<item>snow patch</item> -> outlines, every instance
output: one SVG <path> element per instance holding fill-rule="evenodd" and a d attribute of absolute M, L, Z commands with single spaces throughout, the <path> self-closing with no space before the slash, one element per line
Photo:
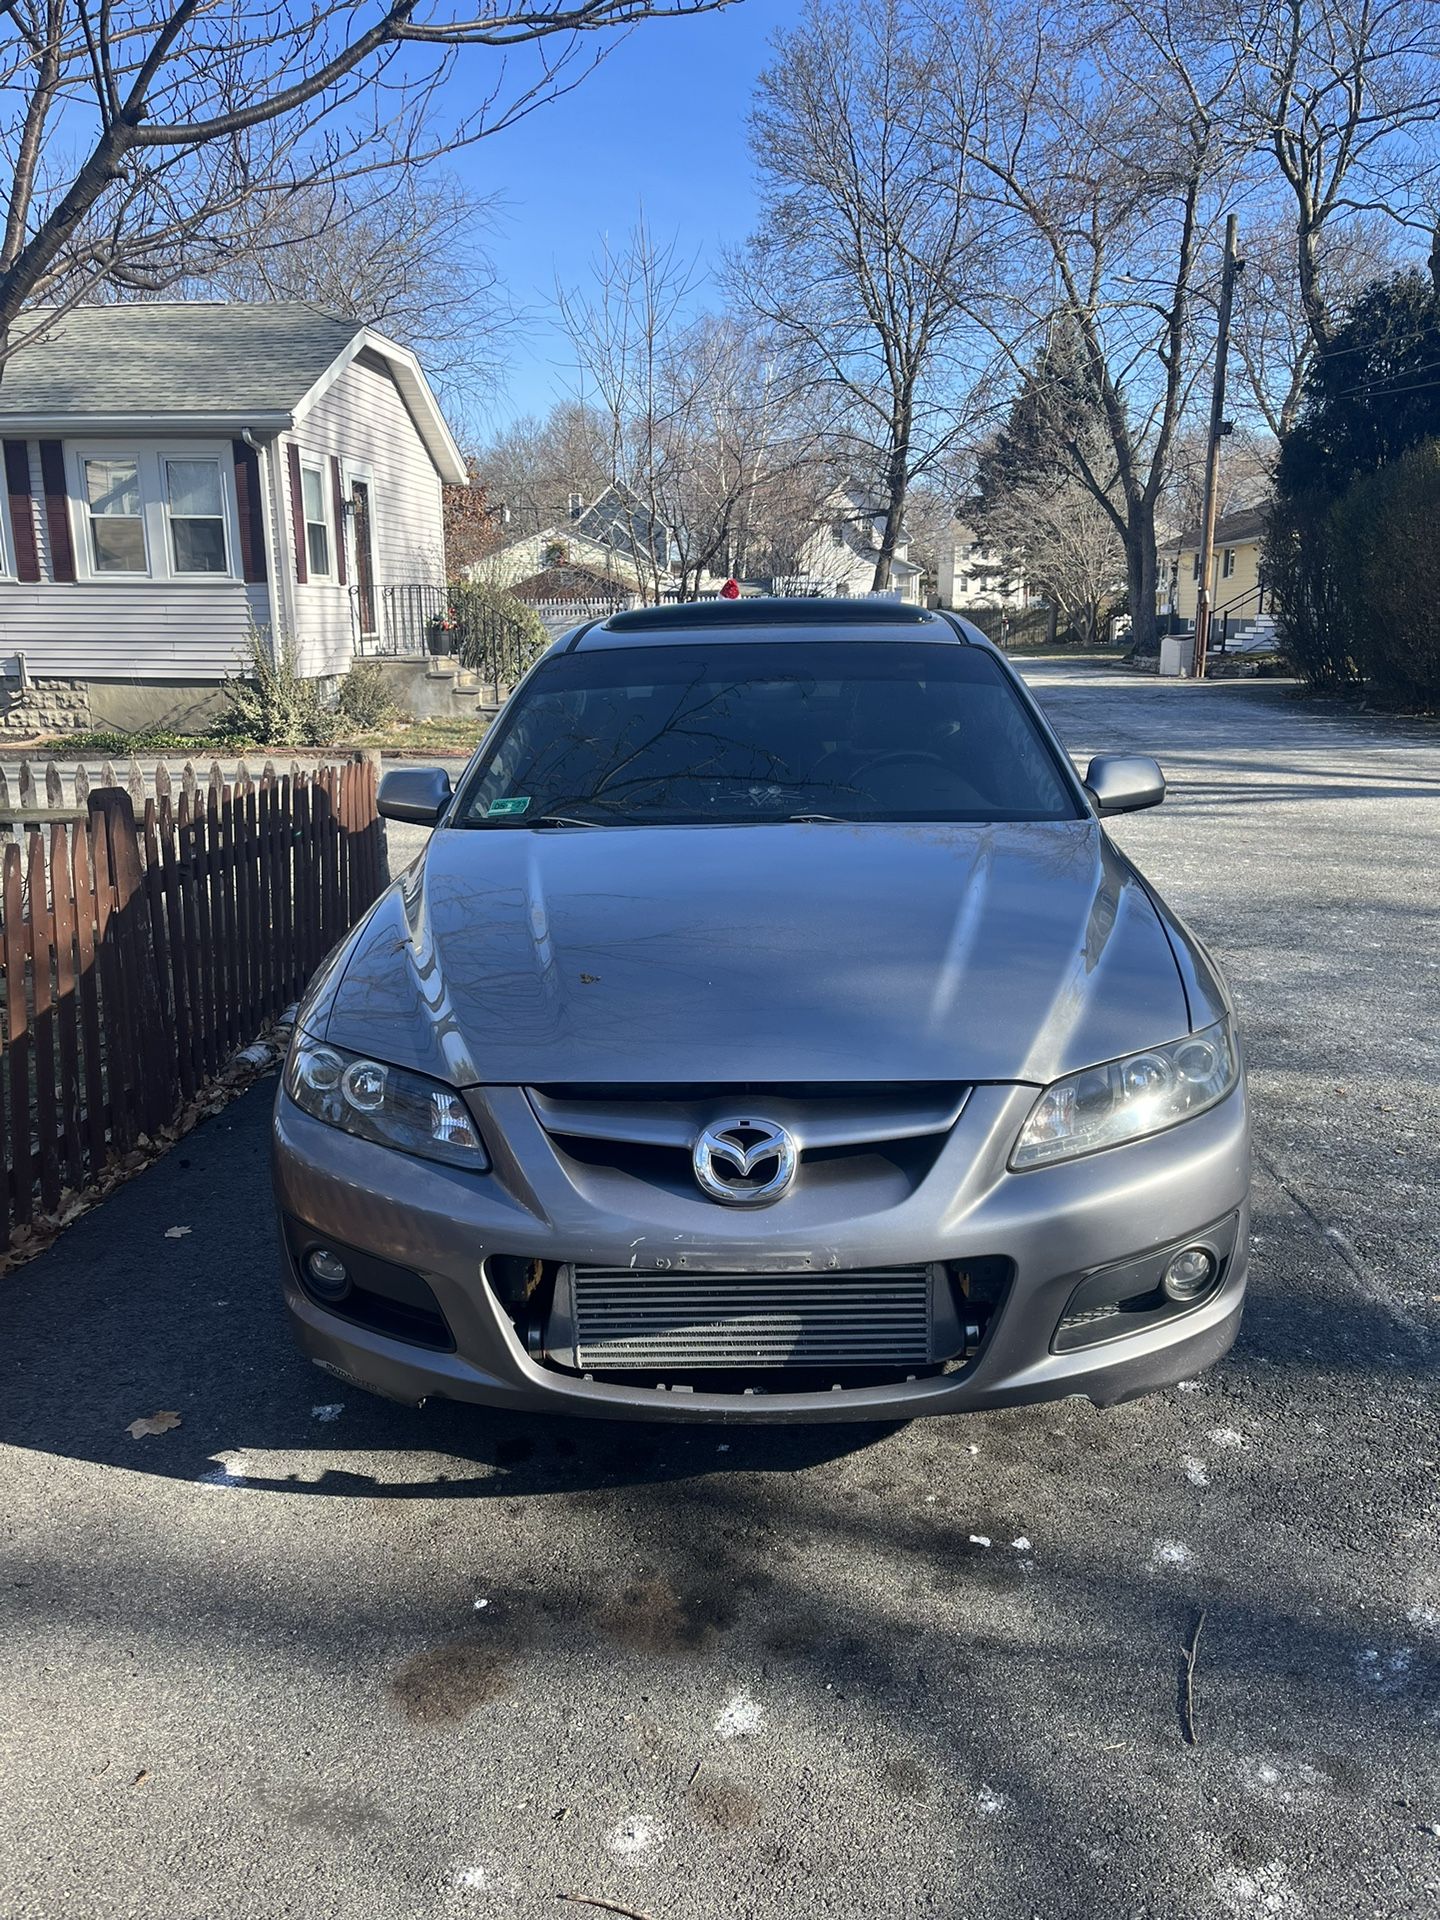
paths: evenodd
<path fill-rule="evenodd" d="M 1248 1920 L 1251 1915 L 1266 1914 L 1281 1916 L 1281 1920 L 1300 1920 L 1307 1910 L 1291 1888 L 1285 1861 L 1277 1859 L 1248 1871 L 1231 1867 L 1223 1868 L 1214 1875 L 1212 1883 L 1227 1912 L 1239 1920 Z"/>
<path fill-rule="evenodd" d="M 1244 1435 L 1232 1428 L 1217 1428 L 1210 1431 L 1208 1437 L 1213 1445 L 1224 1450 L 1246 1450 L 1249 1444 Z"/>
<path fill-rule="evenodd" d="M 1393 1696 L 1406 1690 L 1411 1682 L 1415 1654 L 1409 1646 L 1390 1649 L 1365 1648 L 1358 1651 L 1354 1660 L 1354 1669 L 1357 1679 L 1363 1687 L 1383 1697 Z"/>
<path fill-rule="evenodd" d="M 311 1413 L 313 1419 L 323 1423 L 328 1423 L 337 1420 L 343 1412 L 345 1403 L 327 1403 L 312 1406 Z"/>
<path fill-rule="evenodd" d="M 461 1890 L 482 1890 L 487 1884 L 486 1870 L 482 1867 L 474 1866 L 457 1871 L 454 1877 L 454 1885 Z"/>
<path fill-rule="evenodd" d="M 622 1855 L 636 1854 L 647 1850 L 659 1841 L 660 1830 L 655 1822 L 644 1816 L 630 1815 L 618 1822 L 606 1836 L 605 1845 L 610 1852 Z"/>
<path fill-rule="evenodd" d="M 745 1737 L 757 1731 L 764 1719 L 763 1709 L 743 1690 L 736 1693 L 727 1704 L 714 1724 L 714 1730 L 727 1740 Z"/>
<path fill-rule="evenodd" d="M 1182 1458 L 1182 1463 L 1186 1477 L 1192 1485 L 1201 1488 L 1207 1487 L 1210 1483 L 1208 1467 L 1199 1456 L 1187 1455 Z"/>
<path fill-rule="evenodd" d="M 991 1537 L 977 1534 L 969 1534 L 969 1543 L 982 1548 L 988 1548 L 992 1545 Z"/>
<path fill-rule="evenodd" d="M 1237 1766 L 1242 1787 L 1252 1794 L 1286 1807 L 1310 1800 L 1333 1785 L 1329 1775 L 1320 1768 L 1292 1759 L 1261 1755 L 1242 1756 Z"/>
<path fill-rule="evenodd" d="M 1151 1567 L 1168 1566 L 1184 1566 L 1189 1564 L 1192 1557 L 1190 1549 L 1183 1543 L 1175 1540 L 1159 1540 L 1154 1543 L 1150 1561 Z"/>
<path fill-rule="evenodd" d="M 977 1808 L 983 1817 L 992 1818 L 1004 1812 L 1009 1804 L 1007 1797 L 985 1782 L 976 1797 Z"/>

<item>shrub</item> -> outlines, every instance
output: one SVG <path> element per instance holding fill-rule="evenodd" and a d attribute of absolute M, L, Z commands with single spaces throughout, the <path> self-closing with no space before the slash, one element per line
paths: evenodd
<path fill-rule="evenodd" d="M 1362 636 L 1364 669 L 1377 688 L 1406 705 L 1432 706 L 1440 702 L 1440 545 L 1434 533 L 1440 523 L 1440 439 L 1430 439 L 1354 485 L 1330 515 L 1337 542 L 1350 557 L 1344 600 L 1350 626 Z"/>
<path fill-rule="evenodd" d="M 341 681 L 337 697 L 337 712 L 350 727 L 359 732 L 373 731 L 389 722 L 396 714 L 397 708 L 388 691 L 382 667 L 378 661 L 356 661 Z"/>
<path fill-rule="evenodd" d="M 266 637 L 258 631 L 252 631 L 239 678 L 223 681 L 223 691 L 229 704 L 230 730 L 270 747 L 322 747 L 333 743 L 339 730 L 337 715 L 328 704 L 319 682 L 299 676 L 294 646 L 283 641 L 272 656 Z"/>
<path fill-rule="evenodd" d="M 1332 691 L 1358 684 L 1365 671 L 1362 633 L 1356 629 L 1342 584 L 1348 574 L 1345 548 L 1332 502 L 1312 495 L 1281 495 L 1273 503 L 1265 539 L 1264 568 L 1271 592 L 1280 650 L 1294 671 L 1314 687 Z"/>
<path fill-rule="evenodd" d="M 1440 348 L 1440 297 L 1429 277 L 1412 270 L 1362 289 L 1333 341 L 1308 372 L 1298 422 L 1281 447 L 1266 558 L 1283 652 L 1312 686 L 1334 689 L 1369 681 L 1396 699 L 1432 705 L 1440 696 L 1434 528 L 1440 489 L 1440 386 L 1431 376 Z"/>

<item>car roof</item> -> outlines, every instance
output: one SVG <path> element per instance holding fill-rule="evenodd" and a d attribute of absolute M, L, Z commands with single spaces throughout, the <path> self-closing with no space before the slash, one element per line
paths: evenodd
<path fill-rule="evenodd" d="M 566 640 L 565 651 L 652 643 L 684 638 L 755 640 L 779 628 L 791 640 L 863 637 L 870 639 L 905 638 L 989 646 L 984 634 L 952 615 L 900 602 L 854 598 L 749 598 L 679 603 L 626 610 L 576 629 Z"/>

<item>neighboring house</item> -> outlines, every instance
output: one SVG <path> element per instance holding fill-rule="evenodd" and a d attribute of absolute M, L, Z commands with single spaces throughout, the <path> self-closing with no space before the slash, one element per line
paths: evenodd
<path fill-rule="evenodd" d="M 637 604 L 642 597 L 628 585 L 607 574 L 582 566 L 564 565 L 544 569 L 509 586 L 511 595 L 531 606 L 552 635 L 587 619 L 603 618 Z"/>
<path fill-rule="evenodd" d="M 626 490 L 613 484 L 588 505 L 580 492 L 571 493 L 567 518 L 499 546 L 470 572 L 503 588 L 526 582 L 528 599 L 543 597 L 543 582 L 537 587 L 537 576 L 552 572 L 558 575 L 581 569 L 612 584 L 617 591 L 653 593 L 658 579 L 663 585 L 675 570 L 676 560 L 671 532 Z"/>
<path fill-rule="evenodd" d="M 861 487 L 850 485 L 836 489 L 825 502 L 820 523 L 805 540 L 797 555 L 797 580 L 805 583 L 803 590 L 793 581 L 790 589 L 848 596 L 868 595 L 873 589 L 876 559 L 883 537 L 885 513 Z M 923 591 L 924 569 L 909 559 L 909 540 L 902 534 L 892 560 L 890 592 L 906 602 L 920 603 Z"/>
<path fill-rule="evenodd" d="M 978 538 L 973 528 L 957 520 L 952 526 L 950 542 L 942 553 L 937 584 L 938 605 L 951 609 L 978 608 L 1023 611 L 1036 602 L 1026 583 L 1013 573 L 998 550 Z"/>
<path fill-rule="evenodd" d="M 0 370 L 0 419 L 6 486 L 0 517 L 0 658 L 12 662 L 0 726 L 175 723 L 212 706 L 219 680 L 236 672 L 253 628 L 294 641 L 301 672 L 315 678 L 344 672 L 362 636 L 380 635 L 387 585 L 445 581 L 441 484 L 465 481 L 465 465 L 416 357 L 366 326 L 295 303 L 143 303 L 74 309 Z"/>
<path fill-rule="evenodd" d="M 1271 612 L 1262 571 L 1262 546 L 1268 508 L 1260 504 L 1217 517 L 1211 585 L 1211 621 L 1244 627 L 1252 626 Z M 1160 547 L 1159 612 L 1172 614 L 1179 622 L 1192 627 L 1195 621 L 1200 575 L 1201 530 L 1196 528 Z"/>
<path fill-rule="evenodd" d="M 630 589 L 618 583 L 613 575 L 578 565 L 562 565 L 541 570 L 526 578 L 513 582 L 508 589 L 514 597 L 537 607 L 542 607 L 550 600 L 604 600 L 618 610 L 631 605 L 636 597 Z"/>

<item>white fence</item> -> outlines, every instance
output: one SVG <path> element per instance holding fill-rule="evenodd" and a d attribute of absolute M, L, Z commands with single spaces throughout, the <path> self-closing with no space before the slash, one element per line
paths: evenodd
<path fill-rule="evenodd" d="M 542 600 L 531 603 L 537 615 L 552 637 L 581 622 L 608 616 L 638 603 L 638 596 L 617 595 L 613 597 L 600 596 L 581 598 Z"/>
<path fill-rule="evenodd" d="M 873 599 L 899 602 L 902 597 L 900 589 L 868 590 L 862 593 L 853 593 L 845 580 L 835 577 L 804 575 L 774 578 L 772 589 L 774 597 L 842 597 L 862 599 Z"/>

